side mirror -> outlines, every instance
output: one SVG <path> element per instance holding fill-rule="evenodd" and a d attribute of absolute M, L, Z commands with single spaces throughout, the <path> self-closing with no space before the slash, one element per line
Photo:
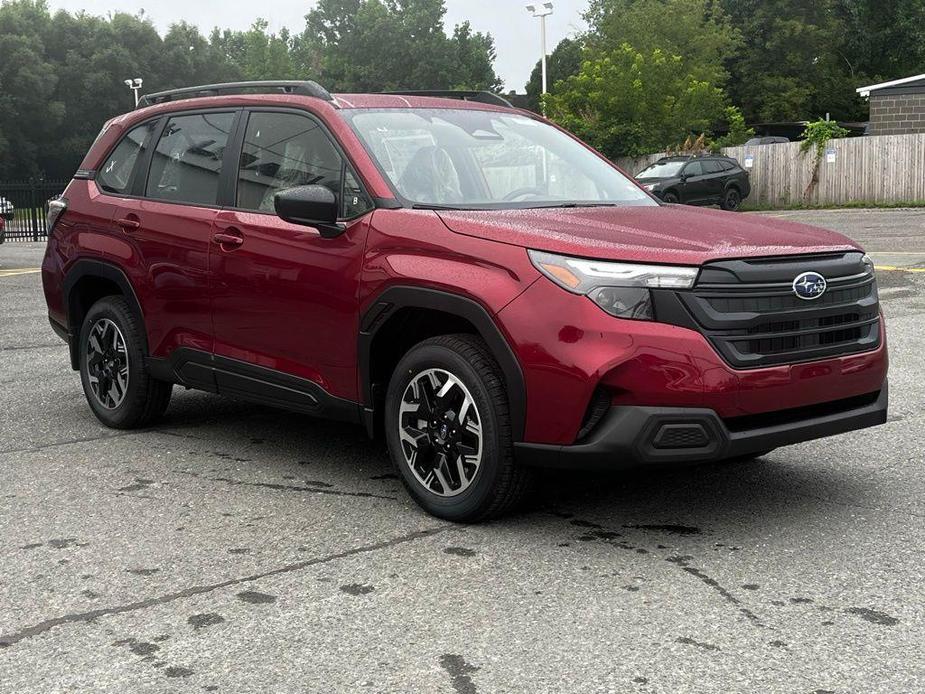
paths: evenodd
<path fill-rule="evenodd" d="M 335 238 L 343 233 L 346 226 L 338 221 L 338 203 L 335 194 L 325 186 L 317 185 L 306 185 L 280 191 L 274 195 L 275 211 L 279 217 L 288 222 L 317 228 L 323 238 Z"/>

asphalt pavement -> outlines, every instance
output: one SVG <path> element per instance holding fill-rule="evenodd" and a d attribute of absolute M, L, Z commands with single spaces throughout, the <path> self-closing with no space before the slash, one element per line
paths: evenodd
<path fill-rule="evenodd" d="M 874 251 L 880 275 L 891 353 L 891 420 L 882 427 L 785 448 L 747 463 L 622 474 L 548 473 L 532 506 L 518 515 L 481 526 L 456 526 L 426 516 L 407 498 L 380 444 L 368 442 L 361 429 L 177 388 L 165 421 L 147 431 L 119 432 L 104 429 L 90 413 L 63 344 L 49 328 L 38 274 L 42 245 L 8 243 L 0 247 L 0 692 L 113 692 L 695 692 L 919 692 L 925 690 L 925 452 L 925 210 L 775 213 L 846 231 Z"/>

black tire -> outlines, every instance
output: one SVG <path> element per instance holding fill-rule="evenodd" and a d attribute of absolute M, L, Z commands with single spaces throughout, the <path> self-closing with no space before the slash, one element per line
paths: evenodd
<path fill-rule="evenodd" d="M 514 461 L 509 407 L 500 369 L 484 342 L 480 338 L 465 334 L 435 337 L 421 342 L 407 352 L 396 367 L 387 390 L 384 416 L 387 442 L 391 458 L 405 486 L 414 500 L 430 514 L 453 522 L 473 523 L 497 517 L 511 510 L 525 497 L 533 477 L 532 470 L 517 466 Z M 401 435 L 402 419 L 400 408 L 412 382 L 432 368 L 450 374 L 462 384 L 471 396 L 480 425 L 481 461 L 468 486 L 456 496 L 444 496 L 428 487 L 416 475 L 406 457 Z M 426 444 L 432 451 L 437 445 L 432 433 Z"/>
<path fill-rule="evenodd" d="M 662 197 L 663 202 L 671 204 L 680 204 L 680 199 L 677 193 L 673 191 L 668 191 L 663 194 Z"/>
<path fill-rule="evenodd" d="M 739 209 L 741 205 L 741 194 L 738 189 L 734 187 L 730 187 L 726 191 L 721 202 L 721 209 L 728 211 L 735 211 Z"/>
<path fill-rule="evenodd" d="M 141 428 L 152 423 L 164 414 L 169 405 L 173 384 L 156 380 L 150 376 L 144 362 L 144 328 L 124 298 L 117 296 L 108 296 L 96 302 L 87 313 L 80 330 L 78 349 L 81 381 L 86 399 L 96 417 L 107 427 L 118 429 Z M 96 364 L 90 366 L 91 332 L 99 324 L 108 321 L 115 325 L 124 340 L 124 353 L 127 357 L 127 384 L 119 402 L 112 398 L 107 406 L 95 392 L 91 384 L 90 368 L 97 369 Z M 97 378 L 98 388 L 103 384 Z"/>

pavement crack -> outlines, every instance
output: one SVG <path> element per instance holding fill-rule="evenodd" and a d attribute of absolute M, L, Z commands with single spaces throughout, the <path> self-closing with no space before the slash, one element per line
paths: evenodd
<path fill-rule="evenodd" d="M 0 456 L 19 453 L 37 452 L 46 449 L 76 444 L 87 443 L 130 436 L 136 436 L 147 432 L 141 430 L 139 431 L 127 431 L 90 437 L 82 437 L 22 448 L 0 450 Z"/>
<path fill-rule="evenodd" d="M 727 602 L 737 607 L 740 613 L 757 626 L 764 626 L 758 617 L 749 609 L 741 605 L 741 600 L 738 598 L 713 578 L 700 569 L 689 566 L 687 557 L 670 557 L 665 560 L 681 567 L 683 571 L 697 578 L 706 585 L 711 588 Z"/>
<path fill-rule="evenodd" d="M 250 482 L 224 477 L 209 477 L 190 471 L 181 471 L 182 473 L 199 479 L 239 486 L 263 488 L 279 491 L 284 491 L 364 498 L 370 498 L 396 501 L 398 497 L 365 492 L 352 492 L 321 488 L 316 486 L 302 486 L 260 482 Z"/>
<path fill-rule="evenodd" d="M 194 586 L 162 595 L 119 605 L 82 612 L 67 614 L 42 621 L 13 633 L 0 636 L 0 649 L 8 648 L 22 641 L 42 634 L 56 627 L 68 624 L 93 621 L 98 618 L 128 613 L 153 607 L 235 586 L 297 571 L 313 566 L 320 565 L 357 555 L 378 551 L 437 535 L 455 527 L 454 525 L 446 525 L 413 532 L 390 539 L 342 551 L 289 564 L 267 571 L 205 585 Z"/>

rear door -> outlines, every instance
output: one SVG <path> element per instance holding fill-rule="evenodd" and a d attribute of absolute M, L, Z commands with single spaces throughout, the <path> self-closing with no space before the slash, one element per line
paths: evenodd
<path fill-rule="evenodd" d="M 713 204 L 717 204 L 722 200 L 725 184 L 728 174 L 719 160 L 705 160 L 701 162 L 703 168 L 704 174 L 703 184 L 705 193 L 704 201 Z"/>
<path fill-rule="evenodd" d="M 161 119 L 151 141 L 157 144 L 149 148 L 133 186 L 133 195 L 121 200 L 113 216 L 114 229 L 125 241 L 125 257 L 119 260 L 144 272 L 139 299 L 143 306 L 151 356 L 170 357 L 177 348 L 189 348 L 205 352 L 211 351 L 213 339 L 209 293 L 210 288 L 208 258 L 213 222 L 218 213 L 218 202 L 224 154 L 238 111 L 233 110 L 176 113 Z"/>
<path fill-rule="evenodd" d="M 220 391 L 273 400 L 286 400 L 285 406 L 312 411 L 327 405 L 326 394 L 356 401 L 358 286 L 368 226 L 362 217 L 373 208 L 344 155 L 319 120 L 302 111 L 253 109 L 241 124 L 235 148 L 240 152 L 232 194 L 233 205 L 221 211 L 213 222 L 218 241 L 212 247 L 214 347 Z M 274 193 L 302 185 L 322 185 L 331 189 L 339 200 L 347 231 L 337 238 L 323 239 L 316 228 L 285 222 L 274 213 Z"/>

